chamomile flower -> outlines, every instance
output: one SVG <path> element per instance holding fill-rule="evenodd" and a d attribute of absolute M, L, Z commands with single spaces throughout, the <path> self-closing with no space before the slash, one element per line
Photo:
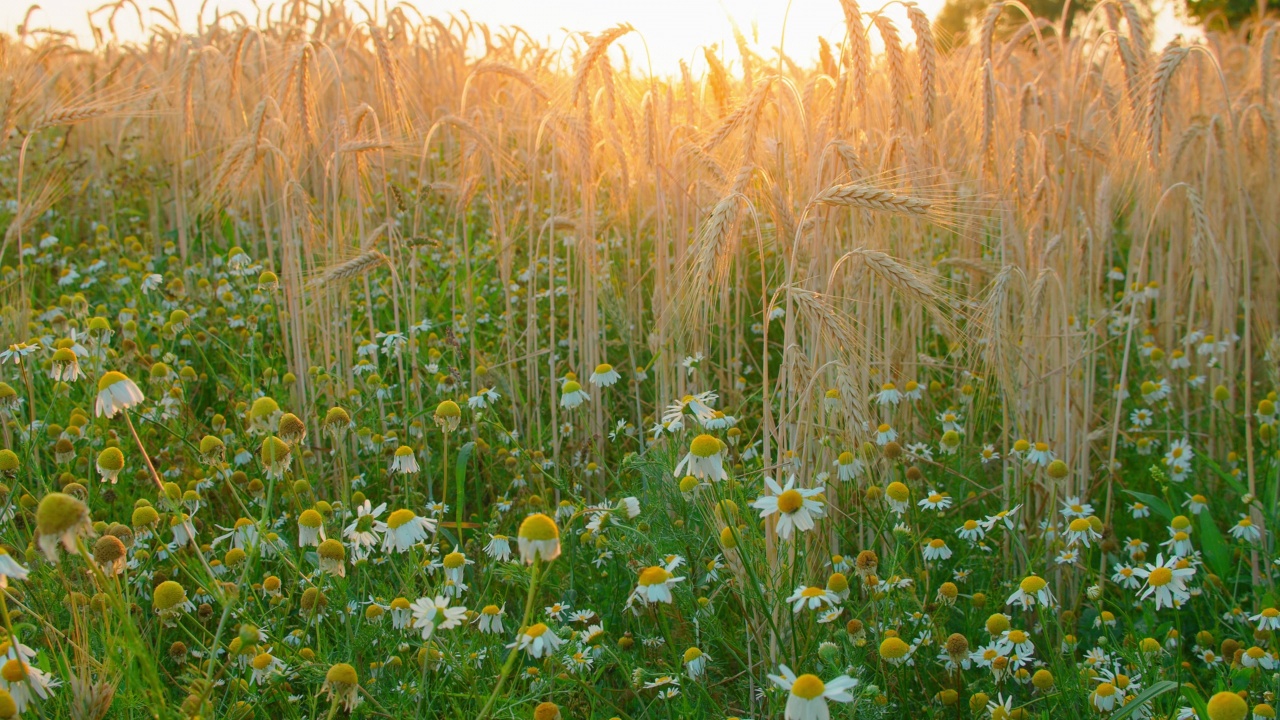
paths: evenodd
<path fill-rule="evenodd" d="M 765 484 L 768 492 L 753 501 L 752 506 L 760 511 L 761 519 L 777 513 L 778 517 L 776 528 L 779 538 L 790 539 L 795 528 L 803 532 L 814 528 L 814 519 L 822 516 L 824 512 L 823 503 L 818 497 L 822 494 L 824 488 L 795 488 L 796 480 L 794 474 L 788 480 L 785 486 L 780 486 L 772 477 L 765 477 Z"/>
<path fill-rule="evenodd" d="M 57 492 L 50 492 L 38 504 L 35 515 L 36 527 L 35 539 L 41 551 L 51 563 L 58 563 L 58 555 L 57 548 L 60 544 L 67 553 L 77 552 L 76 543 L 81 537 L 91 537 L 96 534 L 91 523 L 88 507 L 80 500 L 70 495 Z"/>
<path fill-rule="evenodd" d="M 448 598 L 438 595 L 433 598 L 420 598 L 412 604 L 410 608 L 413 618 L 412 627 L 420 631 L 423 640 L 429 640 L 436 630 L 447 630 L 456 627 L 464 621 L 467 613 L 466 607 L 450 607 Z"/>
<path fill-rule="evenodd" d="M 537 659 L 554 654 L 564 641 L 544 623 L 536 623 L 521 630 L 515 642 L 505 647 L 526 651 L 532 659 Z"/>
<path fill-rule="evenodd" d="M 839 603 L 840 598 L 827 588 L 805 586 L 801 585 L 785 601 L 793 605 L 793 612 L 798 613 L 806 607 L 811 610 L 819 610 L 824 605 L 833 606 Z"/>
<path fill-rule="evenodd" d="M 95 403 L 95 412 L 97 416 L 111 418 L 117 414 L 141 403 L 144 399 L 142 392 L 134 382 L 122 373 L 117 371 L 108 371 L 100 379 L 98 385 L 98 392 Z"/>
<path fill-rule="evenodd" d="M 479 629 L 483 633 L 499 634 L 503 632 L 503 617 L 505 617 L 505 609 L 499 605 L 485 605 L 478 614 L 474 622 L 478 623 Z"/>
<path fill-rule="evenodd" d="M 1249 618 L 1258 630 L 1280 630 L 1280 610 L 1274 607 L 1267 607 L 1256 615 Z"/>
<path fill-rule="evenodd" d="M 335 700 L 345 710 L 349 712 L 358 706 L 362 701 L 357 673 L 354 667 L 345 663 L 338 663 L 331 666 L 326 674 L 323 689 L 330 700 Z"/>
<path fill-rule="evenodd" d="M 401 445 L 395 451 L 393 455 L 388 469 L 390 473 L 395 473 L 405 475 L 411 475 L 419 472 L 419 465 L 415 456 L 413 449 L 405 445 Z"/>
<path fill-rule="evenodd" d="M 505 562 L 510 561 L 513 555 L 510 543 L 510 539 L 508 536 L 499 534 L 490 534 L 490 540 L 485 546 L 483 550 L 487 556 L 499 562 Z"/>
<path fill-rule="evenodd" d="M 426 540 L 429 534 L 435 530 L 436 525 L 435 521 L 417 515 L 412 511 L 404 508 L 393 511 L 386 520 L 386 531 L 383 536 L 381 549 L 385 553 L 404 553 L 417 544 Z"/>
<path fill-rule="evenodd" d="M 687 677 L 692 680 L 696 680 L 704 674 L 710 657 L 697 647 L 690 647 L 684 653 L 682 659 Z"/>
<path fill-rule="evenodd" d="M 902 394 L 893 382 L 883 384 L 880 391 L 875 396 L 876 403 L 882 406 L 895 406 L 901 402 L 902 398 Z"/>
<path fill-rule="evenodd" d="M 691 442 L 689 451 L 677 465 L 674 471 L 674 476 L 681 477 L 686 473 L 700 479 L 707 478 L 714 481 L 724 480 L 728 477 L 723 467 L 722 450 L 722 444 L 717 438 L 706 434 L 700 434 Z"/>
<path fill-rule="evenodd" d="M 637 600 L 642 604 L 663 603 L 670 604 L 674 600 L 671 590 L 672 586 L 684 580 L 683 576 L 677 577 L 664 567 L 660 566 L 651 566 L 641 571 L 635 588 L 628 599 L 628 605 Z"/>
<path fill-rule="evenodd" d="M 930 489 L 928 495 L 916 504 L 921 508 L 927 510 L 932 510 L 940 512 L 944 511 L 952 505 L 952 499 L 949 494 Z"/>
<path fill-rule="evenodd" d="M 834 464 L 837 469 L 837 479 L 842 482 L 849 482 L 857 479 L 865 471 L 865 463 L 853 453 L 848 451 L 843 451 L 837 458 Z"/>
<path fill-rule="evenodd" d="M 1043 607 L 1050 608 L 1056 604 L 1056 600 L 1044 579 L 1036 575 L 1029 575 L 1020 582 L 1019 587 L 1005 602 L 1009 605 L 1019 605 L 1025 610 L 1030 609 L 1038 604 Z"/>
<path fill-rule="evenodd" d="M 589 382 L 593 385 L 599 387 L 609 387 L 617 383 L 621 376 L 610 364 L 604 363 L 597 366 L 595 370 L 589 377 Z"/>
<path fill-rule="evenodd" d="M 557 558 L 561 550 L 559 529 L 554 520 L 545 514 L 535 513 L 525 518 L 520 525 L 517 537 L 517 542 L 521 560 L 527 564 L 533 564 L 538 558 L 547 563 Z"/>
<path fill-rule="evenodd" d="M 1087 547 L 1101 539 L 1101 534 L 1096 531 L 1089 519 L 1081 517 L 1075 517 L 1068 525 L 1065 535 L 1065 539 L 1069 547 L 1080 545 Z"/>
<path fill-rule="evenodd" d="M 1240 541 L 1252 544 L 1257 544 L 1261 539 L 1262 534 L 1260 529 L 1256 526 L 1248 515 L 1241 515 L 1239 521 L 1228 530 L 1231 536 Z"/>
<path fill-rule="evenodd" d="M 948 559 L 952 556 L 952 552 L 941 538 L 933 538 L 923 542 L 921 546 L 922 555 L 925 561 L 935 561 Z"/>
<path fill-rule="evenodd" d="M 1157 554 L 1156 564 L 1148 564 L 1143 568 L 1135 568 L 1134 573 L 1140 578 L 1145 579 L 1145 585 L 1139 596 L 1142 600 L 1153 596 L 1157 612 L 1163 607 L 1177 608 L 1191 598 L 1186 586 L 1186 581 L 1195 575 L 1195 568 L 1189 565 L 1183 566 L 1178 557 L 1172 556 L 1166 561 L 1162 554 Z"/>
<path fill-rule="evenodd" d="M 769 679 L 789 693 L 788 700 L 784 716 L 785 720 L 827 720 L 831 714 L 827 705 L 828 700 L 843 703 L 852 702 L 854 698 L 850 692 L 858 685 L 857 681 L 844 674 L 824 683 L 817 675 L 807 674 L 797 676 L 786 664 L 779 667 L 780 675 L 769 675 Z"/>
<path fill-rule="evenodd" d="M 590 396 L 576 380 L 569 380 L 564 383 L 561 388 L 560 406 L 567 410 L 573 409 L 590 400 Z"/>

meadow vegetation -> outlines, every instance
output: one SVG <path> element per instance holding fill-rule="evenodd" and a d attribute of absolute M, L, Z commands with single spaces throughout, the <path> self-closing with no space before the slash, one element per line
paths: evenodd
<path fill-rule="evenodd" d="M 1276 387 L 1280 386 L 1280 149 L 1273 21 L 1158 48 L 1129 0 L 1106 0 L 1075 17 L 1069 37 L 1013 0 L 992 3 L 972 43 L 953 47 L 909 1 L 906 25 L 844 0 L 845 36 L 813 61 L 712 47 L 672 78 L 650 74 L 627 25 L 546 47 L 519 30 L 422 15 L 408 4 L 371 14 L 356 5 L 291 0 L 256 19 L 229 14 L 190 33 L 162 6 L 144 44 L 116 41 L 113 21 L 140 10 L 127 1 L 106 10 L 91 48 L 47 31 L 0 35 L 0 568 L 0 718 L 788 718 L 1274 718 L 1280 651 Z"/>

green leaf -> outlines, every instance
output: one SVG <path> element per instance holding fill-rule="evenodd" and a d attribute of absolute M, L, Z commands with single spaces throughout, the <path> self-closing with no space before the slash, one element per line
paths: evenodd
<path fill-rule="evenodd" d="M 1122 720 L 1135 712 L 1141 707 L 1158 696 L 1178 688 L 1178 684 L 1172 681 L 1164 680 L 1150 686 L 1131 701 L 1127 703 L 1111 716 L 1111 720 Z"/>
<path fill-rule="evenodd" d="M 1122 491 L 1150 507 L 1167 520 L 1172 520 L 1174 514 L 1172 510 L 1162 499 L 1150 494 L 1125 489 Z"/>
<path fill-rule="evenodd" d="M 1223 470 L 1219 464 L 1210 458 L 1200 456 L 1198 459 L 1229 485 L 1242 497 L 1248 494 L 1247 487 L 1236 477 Z"/>
<path fill-rule="evenodd" d="M 470 441 L 461 446 L 456 460 L 455 471 L 457 511 L 456 515 L 458 525 L 457 530 L 459 541 L 463 535 L 463 528 L 462 524 L 464 519 L 466 498 L 465 481 L 467 466 L 474 452 L 476 442 Z"/>
<path fill-rule="evenodd" d="M 1204 510 L 1199 515 L 1201 534 L 1202 538 L 1201 545 L 1209 565 L 1219 577 L 1225 579 L 1230 568 L 1230 551 L 1213 519 L 1208 511 Z"/>
<path fill-rule="evenodd" d="M 1185 685 L 1181 689 L 1181 693 L 1185 700 L 1189 702 L 1195 710 L 1198 717 L 1206 720 L 1209 718 L 1206 701 L 1193 686 Z"/>

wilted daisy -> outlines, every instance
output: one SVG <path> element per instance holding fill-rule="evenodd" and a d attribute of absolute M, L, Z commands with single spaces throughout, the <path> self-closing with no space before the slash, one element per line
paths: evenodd
<path fill-rule="evenodd" d="M 389 468 L 389 472 L 407 475 L 416 474 L 419 470 L 419 466 L 413 449 L 405 445 L 401 445 L 394 452 Z"/>
<path fill-rule="evenodd" d="M 335 539 L 328 539 L 318 545 L 317 552 L 319 569 L 324 573 L 338 577 L 346 577 L 345 566 L 346 550 L 343 544 Z"/>
<path fill-rule="evenodd" d="M 861 475 L 865 468 L 865 463 L 860 459 L 856 457 L 854 453 L 848 451 L 844 451 L 839 455 L 834 463 L 837 469 L 837 479 L 843 482 L 847 482 L 855 480 Z"/>
<path fill-rule="evenodd" d="M 406 509 L 399 509 L 392 512 L 386 520 L 386 530 L 382 542 L 382 552 L 403 553 L 427 538 L 428 534 L 434 531 L 436 526 L 435 521 L 416 515 L 413 511 Z"/>
<path fill-rule="evenodd" d="M 499 534 L 490 534 L 490 540 L 485 546 L 483 550 L 487 556 L 499 562 L 506 562 L 510 560 L 513 554 L 510 544 L 510 539 L 508 536 Z"/>
<path fill-rule="evenodd" d="M 711 435 L 700 434 L 691 442 L 689 451 L 675 468 L 674 473 L 678 478 L 686 473 L 700 479 L 707 478 L 714 481 L 724 480 L 727 476 L 723 466 L 721 441 Z"/>
<path fill-rule="evenodd" d="M 325 538 L 324 524 L 323 517 L 315 509 L 309 508 L 301 513 L 298 518 L 298 547 L 313 547 L 319 545 Z"/>
<path fill-rule="evenodd" d="M 1229 533 L 1235 538 L 1240 541 L 1252 544 L 1257 544 L 1261 539 L 1261 530 L 1256 526 L 1248 515 L 1241 515 L 1240 520 L 1229 529 Z"/>
<path fill-rule="evenodd" d="M 572 409 L 590 400 L 590 396 L 576 380 L 569 380 L 563 384 L 561 389 L 560 406 L 566 409 Z"/>
<path fill-rule="evenodd" d="M 1055 459 L 1055 455 L 1049 448 L 1048 444 L 1043 442 L 1036 442 L 1030 447 L 1026 453 L 1026 459 L 1028 463 L 1034 466 L 1045 467 Z"/>
<path fill-rule="evenodd" d="M 875 398 L 878 405 L 885 406 L 895 406 L 901 402 L 902 394 L 893 382 L 883 384 L 880 391 L 876 393 Z"/>
<path fill-rule="evenodd" d="M 261 445 L 260 459 L 268 477 L 280 480 L 290 467 L 292 462 L 292 450 L 288 444 L 274 435 L 265 437 Z"/>
<path fill-rule="evenodd" d="M 181 615 L 195 610 L 195 605 L 188 599 L 185 589 L 178 583 L 172 580 L 163 582 L 155 587 L 152 594 L 152 605 L 155 612 L 161 619 L 166 626 L 172 626 L 176 624 L 176 618 Z"/>
<path fill-rule="evenodd" d="M 69 347 L 63 347 L 56 350 L 51 359 L 50 378 L 57 382 L 74 382 L 85 375 L 79 366 L 79 359 L 76 353 Z"/>
<path fill-rule="evenodd" d="M 674 599 L 670 588 L 675 584 L 684 580 L 684 576 L 676 577 L 663 566 L 652 566 L 642 570 L 639 574 L 637 585 L 628 600 L 628 604 L 635 600 L 639 600 L 643 604 L 660 603 L 672 603 Z"/>
<path fill-rule="evenodd" d="M 343 709 L 349 712 L 358 706 L 362 701 L 357 673 L 354 667 L 345 663 L 338 663 L 331 666 L 325 676 L 323 688 L 330 700 L 336 700 Z"/>
<path fill-rule="evenodd" d="M 589 377 L 589 382 L 598 387 L 608 387 L 614 385 L 621 377 L 619 373 L 610 364 L 604 363 L 597 366 L 595 370 Z"/>
<path fill-rule="evenodd" d="M 544 623 L 536 623 L 521 630 L 515 642 L 505 647 L 528 651 L 529 656 L 535 659 L 554 654 L 559 647 L 563 644 L 563 640 Z"/>
<path fill-rule="evenodd" d="M 1020 582 L 1019 587 L 1005 602 L 1009 605 L 1020 605 L 1024 610 L 1033 608 L 1037 603 L 1043 607 L 1050 608 L 1054 606 L 1056 601 L 1045 580 L 1037 575 L 1029 575 Z"/>
<path fill-rule="evenodd" d="M 910 490 L 905 484 L 899 481 L 893 481 L 885 489 L 884 494 L 886 501 L 889 505 L 891 510 L 898 515 L 903 515 L 908 511 L 910 500 Z"/>
<path fill-rule="evenodd" d="M 455 431 L 460 423 L 461 416 L 460 409 L 456 402 L 449 400 L 443 400 L 438 405 L 434 413 L 434 423 L 447 433 Z"/>
<path fill-rule="evenodd" d="M 275 677 L 283 674 L 286 670 L 285 664 L 271 653 L 271 649 L 267 648 L 264 652 L 255 655 L 250 665 L 252 671 L 250 683 L 256 685 L 265 684 Z"/>
<path fill-rule="evenodd" d="M 517 543 L 521 560 L 527 564 L 533 564 L 537 558 L 547 563 L 559 557 L 561 551 L 559 529 L 553 518 L 541 513 L 535 513 L 525 518 L 518 529 Z"/>
<path fill-rule="evenodd" d="M 475 622 L 477 622 L 481 633 L 488 633 L 499 634 L 503 632 L 503 624 L 502 619 L 505 615 L 505 609 L 499 606 L 491 604 L 483 607 L 477 615 Z"/>
<path fill-rule="evenodd" d="M 63 493 L 51 492 L 44 496 L 37 507 L 35 516 L 37 545 L 51 563 L 58 563 L 57 548 L 59 544 L 69 553 L 75 553 L 78 539 L 95 535 L 87 506 L 79 499 Z"/>
<path fill-rule="evenodd" d="M 891 427 L 888 423 L 882 423 L 876 428 L 875 439 L 877 445 L 883 446 L 898 439 L 898 434 L 896 430 Z"/>
<path fill-rule="evenodd" d="M 822 494 L 824 488 L 795 488 L 796 478 L 793 474 L 788 480 L 785 486 L 780 486 L 772 477 L 765 477 L 765 484 L 769 493 L 761 496 L 752 502 L 752 506 L 760 511 L 760 517 L 765 518 L 776 513 L 778 517 L 776 528 L 779 538 L 790 539 L 794 529 L 805 531 L 813 529 L 815 518 L 822 517 L 824 511 L 822 502 L 816 498 Z"/>
<path fill-rule="evenodd" d="M 142 392 L 134 382 L 121 372 L 115 371 L 107 371 L 100 379 L 98 385 L 98 392 L 95 403 L 95 414 L 100 417 L 112 418 L 118 413 L 140 404 L 144 399 Z"/>
<path fill-rule="evenodd" d="M 937 538 L 924 541 L 921 546 L 922 557 L 927 561 L 945 560 L 951 558 L 952 552 L 947 546 L 944 540 Z"/>
<path fill-rule="evenodd" d="M 986 531 L 983 524 L 973 519 L 967 519 L 956 531 L 957 535 L 963 539 L 971 543 L 981 540 L 984 536 Z"/>
<path fill-rule="evenodd" d="M 769 675 L 769 679 L 789 693 L 785 714 L 785 720 L 827 720 L 830 716 L 827 700 L 846 704 L 854 699 L 850 691 L 857 686 L 858 681 L 845 675 L 841 675 L 825 683 L 817 675 L 807 674 L 797 676 L 787 665 L 780 665 L 780 675 Z"/>
<path fill-rule="evenodd" d="M 1280 610 L 1274 607 L 1266 607 L 1258 614 L 1249 618 L 1259 630 L 1280 630 Z"/>

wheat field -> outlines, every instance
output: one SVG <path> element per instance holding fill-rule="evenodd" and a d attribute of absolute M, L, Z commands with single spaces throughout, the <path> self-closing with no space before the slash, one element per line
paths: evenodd
<path fill-rule="evenodd" d="M 425 16 L 407 4 L 373 15 L 356 5 L 289 0 L 253 23 L 233 13 L 191 32 L 160 6 L 144 43 L 115 37 L 117 4 L 89 44 L 50 32 L 0 35 L 0 441 L 0 718 L 664 718 L 1272 718 L 1280 677 L 1280 556 L 1270 529 L 1280 523 L 1277 393 L 1280 376 L 1280 148 L 1274 20 L 1153 48 L 1141 12 L 1127 0 L 1103 0 L 1064 31 L 1012 0 L 990 4 L 965 43 L 941 36 L 912 2 L 903 28 L 878 9 L 843 0 L 844 41 L 822 44 L 817 62 L 710 46 L 672 77 L 651 74 L 622 48 L 629 24 L 548 47 L 521 30 Z"/>

